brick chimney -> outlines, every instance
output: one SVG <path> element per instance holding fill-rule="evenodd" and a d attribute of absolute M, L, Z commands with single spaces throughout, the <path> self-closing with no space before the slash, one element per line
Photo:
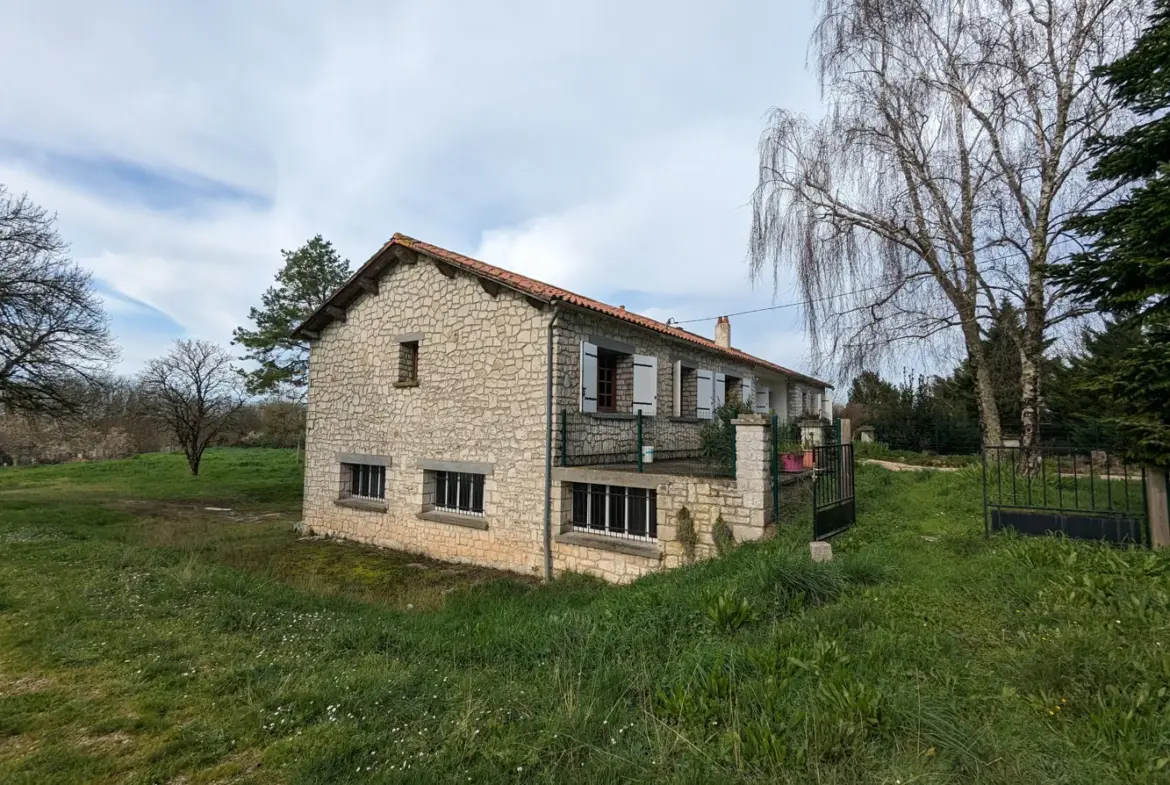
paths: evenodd
<path fill-rule="evenodd" d="M 715 343 L 719 346 L 725 348 L 731 348 L 731 331 L 729 317 L 725 316 L 720 316 L 717 320 L 715 327 Z"/>

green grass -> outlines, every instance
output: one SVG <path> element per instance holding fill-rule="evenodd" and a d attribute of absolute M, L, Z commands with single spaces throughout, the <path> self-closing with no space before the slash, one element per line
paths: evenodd
<path fill-rule="evenodd" d="M 654 576 L 622 589 L 574 576 L 548 585 L 351 544 L 301 538 L 293 531 L 302 483 L 292 452 L 226 450 L 209 453 L 200 479 L 186 477 L 180 456 L 144 456 L 130 461 L 0 471 L 0 782 L 82 782 L 485 782 L 1154 783 L 1170 778 L 1170 559 L 1162 555 L 1041 539 L 983 538 L 979 472 L 899 473 L 858 466 L 859 525 L 835 541 L 836 560 L 814 565 L 807 558 L 807 503 L 793 503 L 793 523 L 774 540 L 739 547 L 722 559 Z"/>

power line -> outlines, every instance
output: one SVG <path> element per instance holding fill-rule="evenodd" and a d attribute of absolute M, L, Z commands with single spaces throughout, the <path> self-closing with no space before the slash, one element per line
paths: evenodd
<path fill-rule="evenodd" d="M 848 292 L 792 303 L 783 304 L 727 314 L 721 314 L 711 317 L 683 320 L 667 319 L 666 324 L 670 326 L 717 320 L 724 316 L 738 316 L 808 305 L 833 299 L 876 290 L 889 288 L 889 284 L 877 285 Z M 995 262 L 1016 257 L 1018 254 L 1009 253 L 1005 255 L 983 259 L 984 262 Z"/>
<path fill-rule="evenodd" d="M 671 326 L 716 320 L 724 316 L 739 316 L 769 311 L 803 306 L 838 298 L 880 289 L 888 288 L 887 284 L 879 286 L 868 287 L 849 292 L 841 293 L 794 303 L 789 303 L 732 313 L 702 318 L 683 320 L 667 319 L 666 324 Z"/>

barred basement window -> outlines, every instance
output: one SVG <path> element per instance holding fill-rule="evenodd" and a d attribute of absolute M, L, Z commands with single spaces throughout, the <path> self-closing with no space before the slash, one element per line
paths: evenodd
<path fill-rule="evenodd" d="M 342 467 L 341 498 L 351 498 L 385 500 L 385 466 L 379 465 L 353 464 L 343 463 Z"/>
<path fill-rule="evenodd" d="M 463 515 L 484 516 L 484 489 L 485 475 L 450 471 L 434 471 L 434 493 L 433 510 Z"/>
<path fill-rule="evenodd" d="M 574 483 L 571 523 L 575 531 L 602 534 L 630 539 L 657 540 L 657 490 L 651 489 L 581 483 Z"/>

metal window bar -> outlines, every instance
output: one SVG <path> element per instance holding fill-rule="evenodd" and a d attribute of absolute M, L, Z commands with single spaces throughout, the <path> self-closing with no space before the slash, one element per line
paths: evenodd
<path fill-rule="evenodd" d="M 480 517 L 484 517 L 484 475 L 460 472 L 436 471 L 434 474 L 435 488 L 434 511 Z"/>
<path fill-rule="evenodd" d="M 352 498 L 381 501 L 385 499 L 385 466 L 360 464 L 343 464 L 342 477 L 341 498 Z"/>
<path fill-rule="evenodd" d="M 574 483 L 571 524 L 575 531 L 641 541 L 657 541 L 657 494 L 655 489 L 582 483 Z"/>

